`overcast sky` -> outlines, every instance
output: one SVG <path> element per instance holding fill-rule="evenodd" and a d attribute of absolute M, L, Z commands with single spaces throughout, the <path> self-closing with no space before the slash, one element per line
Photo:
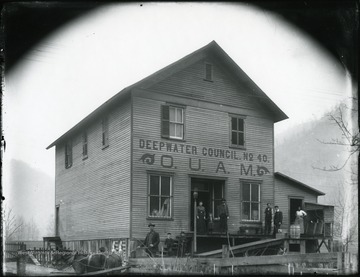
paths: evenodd
<path fill-rule="evenodd" d="M 35 46 L 29 53 L 5 78 L 4 109 L 4 129 L 7 146 L 4 158 L 5 164 L 11 159 L 22 160 L 54 177 L 55 171 L 55 149 L 45 150 L 47 146 L 108 99 L 124 88 L 194 51 L 215 40 L 224 50 L 275 103 L 288 115 L 289 119 L 276 124 L 276 133 L 283 132 L 293 125 L 319 117 L 341 101 L 351 95 L 351 85 L 346 73 L 339 63 L 330 56 L 326 50 L 320 47 L 294 26 L 290 25 L 266 11 L 238 4 L 162 3 L 146 3 L 142 4 L 113 4 L 99 9 L 65 25 Z"/>

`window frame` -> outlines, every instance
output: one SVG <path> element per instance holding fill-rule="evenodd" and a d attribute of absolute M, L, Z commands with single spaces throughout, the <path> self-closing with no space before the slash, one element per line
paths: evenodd
<path fill-rule="evenodd" d="M 205 62 L 204 65 L 204 76 L 205 74 L 204 79 L 206 81 L 213 82 L 214 72 L 214 68 L 213 64 L 209 62 Z"/>
<path fill-rule="evenodd" d="M 109 145 L 109 118 L 108 116 L 104 116 L 102 119 L 101 123 L 102 127 L 102 137 L 101 142 L 102 140 L 102 149 L 107 148 Z"/>
<path fill-rule="evenodd" d="M 84 131 L 82 134 L 82 153 L 83 159 L 89 158 L 88 157 L 88 136 L 87 131 Z"/>
<path fill-rule="evenodd" d="M 217 212 L 218 205 L 216 205 L 216 201 L 219 201 L 221 204 L 221 201 L 224 197 L 225 199 L 225 182 L 219 186 L 221 186 L 221 192 L 222 194 L 220 198 L 215 198 L 215 186 L 217 186 L 213 184 L 212 187 L 212 193 L 211 191 L 212 197 L 211 199 L 212 203 L 211 202 L 213 218 L 217 220 L 221 218 L 217 215 L 216 217 L 215 215 Z"/>
<path fill-rule="evenodd" d="M 173 220 L 173 203 L 174 199 L 173 184 L 173 174 L 166 173 L 162 172 L 148 172 L 147 191 L 147 206 L 146 217 L 147 219 L 156 220 Z M 167 177 L 170 178 L 170 202 L 169 207 L 170 209 L 169 216 L 155 216 L 151 215 L 151 212 L 150 207 L 151 203 L 150 198 L 155 196 L 159 198 L 160 202 L 159 203 L 159 210 L 163 209 L 160 207 L 162 194 L 161 196 L 161 181 L 163 177 Z M 159 177 L 159 195 L 151 195 L 150 192 L 150 188 L 151 176 L 155 176 Z"/>
<path fill-rule="evenodd" d="M 241 180 L 240 183 L 240 192 L 241 198 L 240 213 L 241 221 L 244 222 L 250 222 L 257 223 L 261 222 L 261 191 L 262 183 L 261 181 L 253 180 Z M 243 214 L 243 205 L 244 203 L 248 203 L 250 204 L 250 208 L 249 213 L 250 219 L 244 219 Z M 255 201 L 251 200 L 252 192 L 252 185 L 257 185 L 258 187 L 258 201 Z M 250 184 L 250 191 L 249 200 L 244 200 L 243 188 L 245 184 Z M 251 208 L 254 203 L 258 205 L 258 218 L 257 220 L 253 219 L 251 219 L 252 215 L 252 208 Z"/>
<path fill-rule="evenodd" d="M 185 112 L 186 108 L 185 106 L 168 103 L 166 104 L 161 105 L 161 137 L 167 139 L 181 141 L 185 141 L 185 134 L 186 134 L 185 130 L 186 126 L 185 117 Z M 177 114 L 176 111 L 178 109 L 180 109 L 182 114 L 182 122 L 175 121 L 171 121 L 170 118 L 170 109 L 172 109 L 173 108 L 175 109 L 175 118 Z M 180 125 L 182 126 L 182 137 L 172 136 L 171 133 L 170 128 L 171 124 L 175 124 L 175 126 Z M 164 113 L 168 112 L 168 114 Z M 176 136 L 176 131 L 175 134 Z"/>
<path fill-rule="evenodd" d="M 242 149 L 246 149 L 246 116 L 242 115 L 239 115 L 229 114 L 229 147 L 233 148 Z M 233 144 L 232 141 L 232 135 L 233 131 L 232 126 L 232 120 L 233 118 L 240 119 L 243 121 L 243 130 L 242 132 L 238 130 L 233 130 L 237 132 L 237 137 L 238 139 L 238 134 L 241 133 L 243 134 L 243 145 L 237 144 Z M 237 127 L 238 125 L 238 120 L 237 122 Z"/>
<path fill-rule="evenodd" d="M 67 169 L 72 167 L 73 163 L 73 152 L 72 142 L 73 141 L 69 140 L 65 142 L 65 168 Z"/>

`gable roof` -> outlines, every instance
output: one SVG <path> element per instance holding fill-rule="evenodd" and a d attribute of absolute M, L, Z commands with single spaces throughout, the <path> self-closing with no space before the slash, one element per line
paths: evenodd
<path fill-rule="evenodd" d="M 275 172 L 274 174 L 275 178 L 281 179 L 288 183 L 292 184 L 298 187 L 300 186 L 301 187 L 304 189 L 310 190 L 313 193 L 319 196 L 320 195 L 325 195 L 325 193 L 318 190 L 301 182 L 290 177 L 286 175 L 279 172 Z"/>
<path fill-rule="evenodd" d="M 119 92 L 100 106 L 77 124 L 47 147 L 46 150 L 56 145 L 77 131 L 81 127 L 90 122 L 99 115 L 107 110 L 112 105 L 124 99 L 129 96 L 132 89 L 135 88 L 145 89 L 154 84 L 187 67 L 187 66 L 208 56 L 212 56 L 222 63 L 234 76 L 236 80 L 248 86 L 248 87 L 253 93 L 248 95 L 256 98 L 261 104 L 268 109 L 273 117 L 274 123 L 288 118 L 286 114 L 254 83 L 250 78 L 227 54 L 214 40 L 208 44 L 177 61 L 152 74 L 145 78 L 125 88 Z"/>

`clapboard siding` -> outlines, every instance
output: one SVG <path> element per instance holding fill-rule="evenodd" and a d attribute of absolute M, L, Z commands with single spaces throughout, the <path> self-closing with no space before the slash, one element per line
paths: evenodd
<path fill-rule="evenodd" d="M 317 203 L 317 195 L 294 185 L 288 183 L 275 177 L 275 205 L 278 205 L 283 212 L 283 223 L 282 228 L 286 229 L 289 228 L 290 223 L 289 220 L 289 209 L 290 211 L 289 202 L 289 197 L 299 197 L 303 198 L 303 202 L 308 202 Z"/>
<path fill-rule="evenodd" d="M 149 91 L 166 93 L 176 95 L 183 97 L 187 97 L 210 102 L 232 106 L 241 107 L 246 107 L 247 109 L 264 110 L 264 107 L 259 105 L 257 96 L 251 91 L 247 85 L 243 83 L 235 82 L 230 76 L 229 72 L 222 68 L 217 61 L 214 61 L 207 58 L 197 62 L 165 79 L 149 88 L 148 89 Z M 205 76 L 205 63 L 209 63 L 213 64 L 213 81 L 208 81 L 204 80 Z"/>
<path fill-rule="evenodd" d="M 109 147 L 102 149 L 102 131 L 101 118 L 95 121 L 85 129 L 88 134 L 88 158 L 83 161 L 81 131 L 72 138 L 73 148 L 73 164 L 71 168 L 65 169 L 64 145 L 57 145 L 56 150 L 56 203 L 60 208 L 60 235 L 63 240 L 80 240 L 119 237 L 129 237 L 130 211 L 130 140 L 131 133 L 130 122 L 130 115 L 131 103 L 127 101 L 114 110 L 109 111 Z"/>
<path fill-rule="evenodd" d="M 147 225 L 150 221 L 154 221 L 161 236 L 165 236 L 168 231 L 176 234 L 182 230 L 190 231 L 190 213 L 191 189 L 190 176 L 213 178 L 219 178 L 225 180 L 225 196 L 228 202 L 230 215 L 229 226 L 229 232 L 236 232 L 240 225 L 240 205 L 241 201 L 240 188 L 240 180 L 254 180 L 261 183 L 262 191 L 262 202 L 274 199 L 273 175 L 273 122 L 267 118 L 260 112 L 254 116 L 246 116 L 246 149 L 235 149 L 229 147 L 230 137 L 230 117 L 224 106 L 210 109 L 189 105 L 185 106 L 185 142 L 161 138 L 160 132 L 161 126 L 160 116 L 161 112 L 161 105 L 167 103 L 156 99 L 152 99 L 147 93 L 146 98 L 140 97 L 133 97 L 133 120 L 134 124 L 133 135 L 133 213 L 132 228 L 134 237 L 142 238 L 147 232 Z M 168 221 L 162 220 L 147 219 L 147 179 L 148 171 L 173 173 L 173 220 Z M 197 149 L 196 154 L 170 152 L 143 148 L 140 147 L 140 140 L 147 140 L 188 145 Z M 207 148 L 236 151 L 240 160 L 204 156 L 202 152 L 203 147 Z M 271 173 L 261 176 L 246 176 L 240 174 L 240 163 L 247 168 L 251 165 L 255 174 L 257 165 L 265 165 Z M 162 155 L 171 155 L 174 163 L 173 168 L 165 168 L 161 166 L 160 159 Z M 151 165 L 144 163 L 140 160 L 144 153 L 155 154 L 155 162 Z M 202 171 L 194 171 L 189 169 L 189 162 L 190 158 L 195 168 L 200 158 Z M 267 156 L 267 163 L 256 162 L 259 154 Z M 220 161 L 224 164 L 226 173 L 221 169 L 216 172 Z M 253 154 L 253 161 L 245 161 L 244 156 Z M 168 101 L 175 104 L 178 97 L 174 97 Z"/>

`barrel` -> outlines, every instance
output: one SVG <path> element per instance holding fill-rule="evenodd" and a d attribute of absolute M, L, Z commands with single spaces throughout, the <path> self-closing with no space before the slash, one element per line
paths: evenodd
<path fill-rule="evenodd" d="M 295 238 L 295 225 L 291 225 L 290 228 L 290 238 Z"/>
<path fill-rule="evenodd" d="M 295 238 L 300 238 L 300 234 L 301 230 L 300 225 L 294 225 L 295 227 L 294 226 L 295 230 Z"/>
<path fill-rule="evenodd" d="M 290 238 L 300 238 L 300 225 L 291 225 L 290 228 Z"/>

